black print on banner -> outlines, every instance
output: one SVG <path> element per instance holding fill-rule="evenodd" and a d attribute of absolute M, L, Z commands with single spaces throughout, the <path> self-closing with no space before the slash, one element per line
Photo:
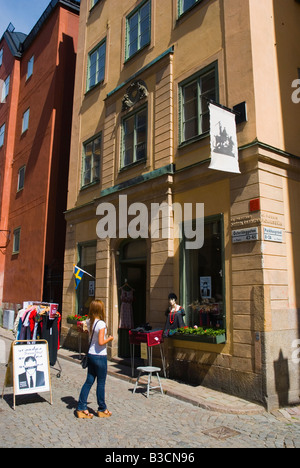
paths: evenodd
<path fill-rule="evenodd" d="M 228 156 L 235 157 L 233 137 L 229 135 L 225 127 L 223 129 L 221 121 L 220 123 L 219 121 L 217 125 L 218 129 L 218 133 L 214 134 L 214 144 L 213 151 L 217 153 L 223 154 Z"/>

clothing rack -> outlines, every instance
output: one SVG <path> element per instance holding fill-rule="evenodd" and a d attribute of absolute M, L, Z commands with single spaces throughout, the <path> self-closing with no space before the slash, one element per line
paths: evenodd
<path fill-rule="evenodd" d="M 35 307 L 40 307 L 43 309 L 38 312 L 39 317 L 44 317 L 46 313 L 49 321 L 53 320 L 53 321 L 57 318 L 61 317 L 61 314 L 57 311 L 50 319 L 50 312 L 52 303 L 41 301 L 28 301 L 33 303 L 27 306 L 23 311 L 22 318 L 27 312 L 34 311 Z M 57 353 L 55 356 L 55 360 L 54 364 L 50 365 L 51 368 L 57 371 L 56 377 L 61 378 L 62 368 L 58 358 Z M 59 329 L 57 329 L 57 347 L 59 344 Z M 52 336 L 52 328 L 49 336 L 47 342 Z M 28 343 L 32 339 L 27 339 Z M 58 347 L 57 350 L 55 348 L 55 354 L 58 350 Z M 56 364 L 58 365 L 58 369 L 56 368 Z M 34 319 L 36 322 L 36 315 Z M 49 351 L 50 349 L 50 342 L 49 344 Z M 59 326 L 59 323 L 56 325 Z M 43 319 L 39 320 L 42 321 Z M 20 319 L 21 321 L 21 316 Z"/>

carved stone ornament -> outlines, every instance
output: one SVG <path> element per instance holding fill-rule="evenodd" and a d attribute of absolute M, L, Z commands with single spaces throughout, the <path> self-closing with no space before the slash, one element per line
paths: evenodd
<path fill-rule="evenodd" d="M 127 89 L 122 101 L 122 111 L 125 111 L 130 109 L 131 108 L 141 100 L 147 97 L 148 95 L 148 90 L 145 82 L 141 80 L 140 80 L 133 82 Z"/>

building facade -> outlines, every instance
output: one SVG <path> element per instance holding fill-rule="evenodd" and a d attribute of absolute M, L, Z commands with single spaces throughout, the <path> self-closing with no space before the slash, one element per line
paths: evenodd
<path fill-rule="evenodd" d="M 1 307 L 17 310 L 18 305 L 27 300 L 56 302 L 62 305 L 62 287 L 65 235 L 65 222 L 63 213 L 66 207 L 68 170 L 75 67 L 79 14 L 79 1 L 52 1 L 28 36 L 15 32 L 11 24 L 0 41 L 1 64 L 0 68 L 1 78 L 4 82 L 0 112 L 1 143 L 0 147 L 1 171 L 1 230 L 2 238 L 0 258 L 1 272 Z"/>
<path fill-rule="evenodd" d="M 268 408 L 299 401 L 299 366 L 297 358 L 300 292 L 297 285 L 300 273 L 298 236 L 300 228 L 297 201 L 300 194 L 299 173 L 300 163 L 298 83 L 300 49 L 299 30 L 300 4 L 294 0 L 170 0 L 162 2 L 158 0 L 82 0 L 81 5 L 70 162 L 65 258 L 62 332 L 67 343 L 73 332 L 67 324 L 67 315 L 85 314 L 93 297 L 101 298 L 105 303 L 109 330 L 116 338 L 109 351 L 111 357 L 129 357 L 128 330 L 120 329 L 121 287 L 127 282 L 134 290 L 133 315 L 135 327 L 148 322 L 153 328 L 164 327 L 169 292 L 175 292 L 186 313 L 185 325 L 226 330 L 226 340 L 218 344 L 206 343 L 199 337 L 189 339 L 175 336 L 165 339 L 169 377 L 207 386 L 264 403 Z M 211 170 L 209 100 L 231 109 L 243 102 L 247 115 L 237 123 L 240 174 Z M 85 275 L 76 291 L 73 274 L 75 263 L 95 278 Z M 198 244 L 196 236 L 204 205 L 204 245 Z M 153 211 L 159 206 L 162 222 L 155 225 Z M 173 215 L 173 206 L 182 207 L 180 222 Z M 246 229 L 254 233 L 253 239 L 248 239 Z M 178 228 L 182 227 L 183 235 L 178 236 Z"/>

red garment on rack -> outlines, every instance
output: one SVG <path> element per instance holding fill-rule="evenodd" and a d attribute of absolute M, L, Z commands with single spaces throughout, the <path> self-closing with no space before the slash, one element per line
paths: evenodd
<path fill-rule="evenodd" d="M 29 319 L 29 323 L 31 335 L 31 339 L 33 336 L 33 334 L 35 326 L 36 321 L 35 320 L 37 313 L 37 309 L 35 308 L 30 312 Z"/>

